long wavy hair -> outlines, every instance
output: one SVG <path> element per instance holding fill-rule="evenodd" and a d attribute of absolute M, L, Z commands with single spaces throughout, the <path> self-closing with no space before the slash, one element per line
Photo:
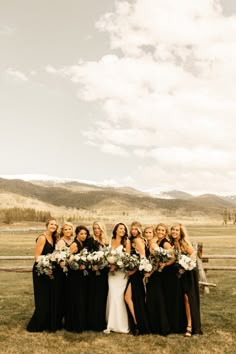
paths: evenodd
<path fill-rule="evenodd" d="M 141 223 L 137 221 L 133 221 L 130 226 L 130 238 L 133 238 L 131 237 L 135 238 L 131 233 L 131 231 L 132 227 L 136 227 L 138 231 L 138 235 L 135 237 L 140 237 L 145 243 L 145 245 L 147 241 L 146 240 L 143 235 L 142 227 Z"/>
<path fill-rule="evenodd" d="M 180 238 L 178 242 L 179 242 L 180 250 L 183 252 L 187 252 L 187 250 L 190 244 L 191 244 L 188 238 L 188 234 L 185 226 L 184 226 L 180 223 L 177 224 L 172 226 L 170 230 L 172 230 L 174 227 L 179 226 L 180 228 Z M 174 244 L 174 240 L 170 233 L 170 235 L 169 237 L 172 245 Z"/>
<path fill-rule="evenodd" d="M 78 225 L 75 230 L 75 237 L 77 237 L 77 236 L 81 230 L 85 230 L 87 234 L 86 240 L 90 237 L 90 233 L 88 228 L 84 225 Z"/>
<path fill-rule="evenodd" d="M 128 230 L 127 226 L 123 223 L 117 223 L 113 229 L 112 234 L 113 234 L 112 239 L 116 239 L 116 235 L 118 227 L 121 225 L 123 225 L 125 229 L 125 234 L 121 239 L 121 244 L 124 246 L 126 246 L 127 241 L 128 237 Z"/>
<path fill-rule="evenodd" d="M 47 229 L 50 222 L 51 221 L 56 221 L 57 229 L 52 233 L 52 237 L 54 245 L 55 245 L 59 238 L 58 229 L 58 224 L 56 219 L 52 217 L 50 218 L 46 221 L 46 227 Z"/>
<path fill-rule="evenodd" d="M 169 233 L 168 226 L 167 225 L 163 223 L 159 223 L 156 227 L 155 230 L 156 236 L 157 234 L 157 230 L 159 226 L 162 226 L 165 230 L 166 232 L 165 237 L 169 242 Z"/>
<path fill-rule="evenodd" d="M 98 225 L 101 231 L 101 240 L 103 244 L 106 244 L 107 242 L 107 236 L 106 227 L 104 223 L 99 221 L 94 221 L 92 225 L 92 227 L 93 229 L 95 225 Z"/>

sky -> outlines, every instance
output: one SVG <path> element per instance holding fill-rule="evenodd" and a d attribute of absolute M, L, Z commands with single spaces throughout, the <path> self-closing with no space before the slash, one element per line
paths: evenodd
<path fill-rule="evenodd" d="M 158 192 L 162 191 L 179 190 L 195 194 L 210 193 L 225 195 L 236 194 L 236 138 L 236 0 L 129 0 L 20 0 L 0 0 L 0 115 L 1 119 L 0 140 L 0 176 L 5 177 L 28 175 L 50 176 L 118 186 L 130 186 L 141 190 Z"/>

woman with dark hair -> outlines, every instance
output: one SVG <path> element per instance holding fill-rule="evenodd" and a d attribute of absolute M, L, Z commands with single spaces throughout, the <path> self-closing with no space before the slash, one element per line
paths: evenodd
<path fill-rule="evenodd" d="M 110 271 L 108 275 L 108 288 L 109 286 L 108 294 L 106 311 L 107 327 L 104 333 L 110 333 L 110 331 L 122 333 L 128 333 L 129 331 L 128 316 L 124 299 L 124 294 L 127 284 L 128 279 L 122 271 L 116 269 L 115 265 L 110 265 Z M 128 238 L 128 230 L 125 224 L 119 223 L 115 225 L 113 231 L 113 235 L 110 243 L 110 247 L 120 255 L 124 252 L 130 253 L 130 241 Z"/>
<path fill-rule="evenodd" d="M 128 282 L 125 292 L 125 301 L 128 307 L 129 320 L 130 324 L 130 328 L 133 335 L 144 334 L 149 333 L 149 328 L 145 300 L 145 290 L 143 280 L 143 276 L 136 267 L 136 269 L 131 271 L 130 270 Z M 146 241 L 142 234 L 142 226 L 139 222 L 135 221 L 131 223 L 130 231 L 131 255 L 136 255 L 140 259 L 145 258 L 145 251 Z"/>
<path fill-rule="evenodd" d="M 87 329 L 87 322 L 88 300 L 88 277 L 86 269 L 85 270 L 86 266 L 81 264 L 78 269 L 69 269 L 68 274 L 68 302 L 65 317 L 65 329 L 69 331 L 80 332 Z M 70 247 L 70 252 L 73 254 L 77 254 L 86 249 L 86 242 L 90 236 L 89 231 L 86 226 L 80 225 L 76 227 L 75 233 L 76 237 Z"/>
<path fill-rule="evenodd" d="M 57 292 L 57 282 L 56 275 L 52 276 L 52 270 L 48 270 L 47 274 L 42 274 L 38 275 L 37 270 L 37 260 L 39 256 L 44 255 L 51 254 L 54 250 L 57 239 L 57 233 L 58 225 L 55 219 L 53 218 L 47 221 L 46 226 L 47 227 L 46 231 L 41 234 L 36 240 L 35 253 L 34 251 L 35 262 L 33 266 L 33 284 L 34 290 L 35 310 L 33 315 L 27 326 L 27 331 L 31 332 L 54 331 L 61 329 L 60 316 L 58 316 L 59 311 L 58 306 L 59 306 Z"/>
<path fill-rule="evenodd" d="M 191 337 L 192 334 L 202 334 L 201 326 L 200 309 L 200 300 L 198 280 L 198 274 L 196 268 L 189 270 L 185 270 L 181 268 L 178 273 L 179 277 L 179 282 L 181 287 L 181 291 L 176 292 L 176 301 L 180 301 L 183 299 L 178 299 L 179 296 L 183 297 L 184 301 L 185 309 L 178 307 L 173 310 L 174 319 L 179 321 L 180 330 L 184 323 L 186 329 L 185 332 L 185 337 Z M 174 249 L 180 255 L 190 256 L 192 260 L 196 260 L 196 255 L 193 247 L 191 243 L 188 238 L 187 232 L 185 228 L 182 224 L 178 224 L 171 227 L 170 239 Z"/>

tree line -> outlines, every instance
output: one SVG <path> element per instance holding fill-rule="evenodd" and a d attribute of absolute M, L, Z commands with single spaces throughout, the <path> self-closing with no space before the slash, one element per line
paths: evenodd
<path fill-rule="evenodd" d="M 48 211 L 36 210 L 32 208 L 21 208 L 16 207 L 12 208 L 6 208 L 0 209 L 0 222 L 7 224 L 10 224 L 14 222 L 25 221 L 31 221 L 46 222 L 52 216 L 50 212 Z"/>

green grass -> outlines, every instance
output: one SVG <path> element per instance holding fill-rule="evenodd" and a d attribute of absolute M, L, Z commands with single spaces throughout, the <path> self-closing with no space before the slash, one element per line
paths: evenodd
<path fill-rule="evenodd" d="M 56 333 L 28 333 L 25 329 L 34 309 L 33 298 L 32 277 L 31 273 L 22 273 L 0 272 L 0 353 L 43 353 L 74 353 L 92 354 L 107 353 L 158 353 L 162 354 L 169 353 L 235 353 L 236 335 L 235 331 L 236 325 L 235 313 L 236 295 L 236 271 L 208 271 L 207 276 L 208 281 L 218 284 L 216 288 L 210 288 L 210 294 L 201 294 L 201 310 L 203 335 L 185 338 L 181 335 L 171 335 L 167 337 L 163 337 L 156 335 L 134 336 L 114 333 L 107 335 L 102 333 L 86 332 L 79 334 L 69 333 L 63 330 Z M 192 226 L 188 228 L 192 242 L 203 242 L 203 254 L 217 254 L 221 253 L 236 254 L 236 227 Z M 0 232 L 0 255 L 32 255 L 38 232 Z M 22 261 L 8 261 L 8 265 L 20 265 Z M 0 261 L 0 266 L 4 266 L 6 261 Z M 32 265 L 33 261 L 27 261 L 27 264 Z M 216 261 L 210 260 L 211 264 Z M 236 266 L 236 261 L 232 261 Z"/>

